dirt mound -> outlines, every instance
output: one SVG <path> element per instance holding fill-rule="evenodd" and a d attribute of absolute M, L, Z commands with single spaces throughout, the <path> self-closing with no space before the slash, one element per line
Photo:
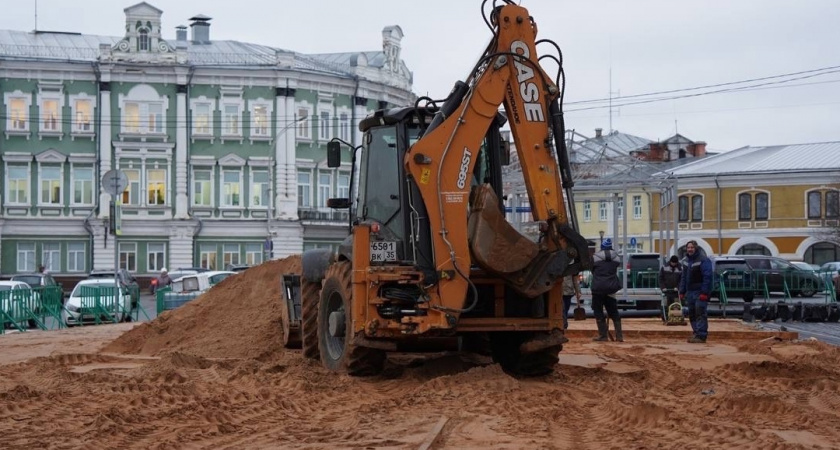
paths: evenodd
<path fill-rule="evenodd" d="M 226 279 L 201 296 L 177 309 L 164 312 L 153 321 L 139 326 L 125 333 L 102 350 L 107 353 L 136 354 L 159 356 L 164 353 L 181 352 L 203 357 L 222 358 L 244 358 L 267 359 L 282 353 L 280 313 L 281 275 L 290 272 L 301 273 L 300 256 L 292 256 L 284 259 L 269 261 Z"/>

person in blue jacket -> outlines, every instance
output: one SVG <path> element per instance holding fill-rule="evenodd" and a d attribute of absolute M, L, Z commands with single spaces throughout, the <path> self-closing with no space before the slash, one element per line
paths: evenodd
<path fill-rule="evenodd" d="M 696 241 L 691 240 L 686 243 L 686 256 L 683 261 L 683 268 L 679 286 L 679 296 L 682 303 L 687 305 L 690 324 L 695 335 L 687 341 L 691 343 L 705 343 L 708 335 L 708 305 L 712 287 L 713 271 L 711 261 L 698 246 Z"/>

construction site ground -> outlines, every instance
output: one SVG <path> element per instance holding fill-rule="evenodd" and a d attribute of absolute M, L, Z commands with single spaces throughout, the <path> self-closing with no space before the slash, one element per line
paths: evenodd
<path fill-rule="evenodd" d="M 666 326 L 656 319 L 624 319 L 625 342 L 593 343 L 595 320 L 572 321 L 557 370 L 545 377 L 521 379 L 507 375 L 486 356 L 451 353 L 391 355 L 381 376 L 357 379 L 328 372 L 318 362 L 304 359 L 299 350 L 284 350 L 279 344 L 279 273 L 295 268 L 296 261 L 270 262 L 229 279 L 195 301 L 149 322 L 93 326 L 66 330 L 25 332 L 0 336 L 0 434 L 3 448 L 557 448 L 561 449 L 644 448 L 836 448 L 840 438 L 840 349 L 814 339 L 800 340 L 796 333 L 766 330 L 736 320 L 712 319 L 707 344 L 688 344 L 689 326 Z"/>

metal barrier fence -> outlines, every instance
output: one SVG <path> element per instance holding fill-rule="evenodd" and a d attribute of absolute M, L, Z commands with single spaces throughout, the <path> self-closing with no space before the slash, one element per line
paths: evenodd
<path fill-rule="evenodd" d="M 0 318 L 2 322 L 0 329 L 0 335 L 8 329 L 23 331 L 30 329 L 47 329 L 47 319 L 52 318 L 62 328 L 61 314 L 63 294 L 61 288 L 57 286 L 13 289 L 5 291 L 0 291 Z"/>
<path fill-rule="evenodd" d="M 173 292 L 169 286 L 156 290 L 156 304 L 157 314 L 160 314 L 165 311 L 175 309 L 189 302 L 204 293 L 204 291 L 184 292 Z"/>

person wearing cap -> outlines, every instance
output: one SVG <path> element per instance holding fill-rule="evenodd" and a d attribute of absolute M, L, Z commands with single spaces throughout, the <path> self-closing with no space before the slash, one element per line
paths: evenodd
<path fill-rule="evenodd" d="M 154 291 L 170 285 L 172 281 L 171 277 L 170 277 L 166 268 L 162 268 L 160 274 L 155 281 L 153 287 L 152 294 Z"/>
<path fill-rule="evenodd" d="M 693 343 L 705 343 L 708 335 L 708 304 L 711 292 L 713 274 L 711 261 L 699 247 L 696 241 L 690 239 L 685 246 L 686 251 L 681 278 L 678 290 L 680 300 L 684 301 L 688 308 L 689 319 L 694 335 L 688 342 Z"/>
<path fill-rule="evenodd" d="M 607 238 L 602 241 L 599 252 L 596 252 L 593 256 L 592 283 L 591 287 L 592 297 L 592 307 L 598 329 L 598 335 L 593 341 L 607 341 L 609 326 L 607 316 L 612 320 L 616 331 L 615 340 L 623 342 L 622 326 L 615 295 L 621 288 L 621 283 L 617 275 L 617 270 L 621 263 L 621 259 L 613 252 L 611 239 Z M 604 312 L 606 308 L 606 317 Z"/>
<path fill-rule="evenodd" d="M 660 268 L 659 277 L 659 286 L 666 300 L 665 308 L 676 301 L 678 297 L 678 289 L 682 273 L 682 268 L 679 259 L 676 255 L 672 255 L 667 264 Z"/>

